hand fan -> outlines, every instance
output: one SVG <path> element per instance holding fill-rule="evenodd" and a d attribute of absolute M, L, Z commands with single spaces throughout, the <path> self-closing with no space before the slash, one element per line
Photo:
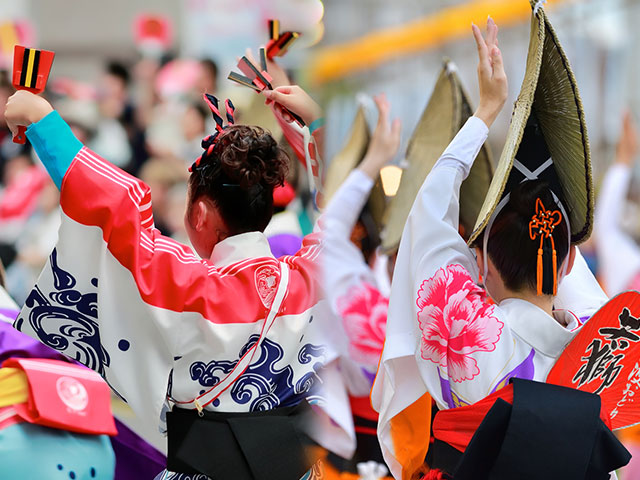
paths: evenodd
<path fill-rule="evenodd" d="M 640 423 L 640 401 L 636 402 L 635 395 L 640 393 L 640 293 L 632 291 L 617 295 L 606 304 L 586 323 L 560 356 L 546 379 L 547 382 L 588 392 L 599 394 L 602 400 L 603 406 L 610 414 L 612 429 L 618 429 Z"/>

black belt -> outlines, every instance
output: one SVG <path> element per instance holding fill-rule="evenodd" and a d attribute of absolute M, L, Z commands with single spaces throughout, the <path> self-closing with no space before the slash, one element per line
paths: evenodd
<path fill-rule="evenodd" d="M 194 410 L 175 408 L 167 414 L 168 446 L 167 469 L 173 472 L 188 474 L 204 474 L 215 480 L 290 480 L 298 480 L 316 463 L 308 448 L 314 444 L 307 434 L 314 413 L 306 401 L 296 406 L 279 408 L 260 412 L 240 413 L 226 413 L 203 411 L 201 416 Z"/>
<path fill-rule="evenodd" d="M 441 471 L 445 476 L 442 478 L 449 478 L 456 470 L 458 464 L 463 455 L 464 454 L 447 443 L 432 437 L 432 442 L 428 450 L 426 461 L 427 465 L 432 469 Z"/>
<path fill-rule="evenodd" d="M 430 467 L 452 475 L 455 480 L 512 479 L 567 479 L 604 480 L 609 479 L 609 473 L 627 464 L 631 456 L 600 418 L 601 400 L 597 395 L 554 385 L 514 378 L 513 382 L 513 404 L 498 398 L 480 424 L 463 453 L 446 443 L 435 438 L 427 454 L 427 462 Z"/>

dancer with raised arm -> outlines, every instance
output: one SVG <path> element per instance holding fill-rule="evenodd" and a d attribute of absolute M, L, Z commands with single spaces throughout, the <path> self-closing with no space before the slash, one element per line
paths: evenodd
<path fill-rule="evenodd" d="M 591 221 L 590 164 L 579 99 L 566 62 L 551 62 L 564 57 L 543 10 L 537 7 L 532 19 L 532 39 L 528 69 L 504 151 L 468 246 L 459 233 L 459 190 L 507 97 L 508 85 L 498 41 L 498 27 L 489 17 L 486 38 L 475 24 L 472 29 L 478 50 L 479 107 L 442 155 L 423 184 L 405 226 L 394 273 L 385 347 L 372 394 L 373 405 L 380 413 L 378 433 L 387 462 L 396 478 L 411 478 L 413 472 L 406 469 L 401 433 L 417 429 L 430 436 L 428 411 L 411 412 L 416 421 L 402 415 L 429 392 L 438 410 L 433 425 L 433 440 L 426 460 L 431 470 L 426 478 L 538 478 L 542 470 L 546 478 L 583 478 L 571 475 L 584 470 L 602 445 L 594 446 L 595 439 L 605 438 L 610 449 L 603 462 L 605 474 L 626 463 L 628 456 L 598 416 L 593 395 L 565 388 L 550 393 L 542 383 L 557 359 L 585 322 L 607 299 L 574 244 L 587 238 Z M 513 393 L 510 404 L 478 428 L 487 411 L 475 406 L 486 397 L 512 383 Z M 526 401 L 534 401 L 537 409 L 553 403 L 553 413 L 542 412 L 537 423 L 519 416 Z M 546 102 L 555 102 L 562 111 L 565 136 L 550 130 L 552 109 Z M 564 451 L 552 450 L 544 435 L 561 434 Z M 572 426 L 577 414 L 591 429 L 581 433 Z M 581 182 L 567 183 L 570 170 Z M 505 432 L 523 441 L 503 440 Z M 476 432 L 482 440 L 469 442 Z M 509 414 L 521 421 L 508 423 Z M 554 81 L 554 74 L 566 82 Z M 525 449 L 524 439 L 531 440 Z"/>
<path fill-rule="evenodd" d="M 196 252 L 165 237 L 154 228 L 149 188 L 82 145 L 45 99 L 26 92 L 18 92 L 7 102 L 6 117 L 11 129 L 28 125 L 27 135 L 60 191 L 63 217 L 57 246 L 14 326 L 98 372 L 146 423 L 168 423 L 168 469 L 161 478 L 232 478 L 237 479 L 310 478 L 314 461 L 306 449 L 314 432 L 308 424 L 319 369 L 323 363 L 321 278 L 318 260 L 322 246 L 319 233 L 306 237 L 298 254 L 274 259 L 263 231 L 273 214 L 273 189 L 284 182 L 287 158 L 270 134 L 260 128 L 234 124 L 233 105 L 228 101 L 220 105 L 214 96 L 204 96 L 216 122 L 216 131 L 202 141 L 203 153 L 192 165 L 184 224 Z M 316 111 L 304 108 L 300 115 Z"/>

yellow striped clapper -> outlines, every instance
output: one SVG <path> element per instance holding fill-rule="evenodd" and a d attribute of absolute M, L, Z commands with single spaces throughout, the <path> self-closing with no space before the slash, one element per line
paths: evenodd
<path fill-rule="evenodd" d="M 18 45 L 14 47 L 14 55 L 12 81 L 14 87 L 18 90 L 27 90 L 33 93 L 41 93 L 45 89 L 55 54 L 51 51 L 34 49 Z M 26 128 L 21 126 L 18 133 L 13 140 L 16 143 L 24 144 L 26 140 L 25 132 Z"/>

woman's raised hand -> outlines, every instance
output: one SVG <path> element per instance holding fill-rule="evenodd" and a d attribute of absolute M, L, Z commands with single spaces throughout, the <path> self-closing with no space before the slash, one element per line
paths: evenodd
<path fill-rule="evenodd" d="M 508 95 L 508 82 L 503 63 L 502 55 L 498 45 L 498 28 L 494 21 L 489 17 L 487 21 L 487 32 L 485 38 L 476 24 L 472 25 L 473 34 L 477 45 L 479 59 L 478 70 L 478 76 L 480 95 L 480 101 L 475 116 L 483 120 L 488 127 L 492 125 L 504 105 Z"/>
<path fill-rule="evenodd" d="M 623 130 L 617 146 L 616 162 L 627 165 L 632 165 L 638 153 L 639 149 L 638 135 L 635 123 L 633 119 L 630 111 L 626 111 L 623 120 Z"/>
<path fill-rule="evenodd" d="M 31 124 L 37 122 L 53 110 L 48 101 L 41 97 L 25 90 L 19 90 L 8 99 L 5 110 L 5 117 L 7 124 L 13 135 L 16 135 L 18 131 L 18 126 L 23 126 L 27 127 Z"/>
<path fill-rule="evenodd" d="M 372 137 L 365 157 L 358 168 L 371 178 L 375 180 L 378 176 L 381 169 L 393 159 L 397 153 L 399 148 L 401 135 L 401 123 L 399 119 L 395 119 L 392 123 L 390 120 L 390 104 L 384 93 L 373 98 L 374 99 L 379 113 L 377 125 Z"/>
<path fill-rule="evenodd" d="M 280 86 L 273 90 L 264 90 L 263 93 L 267 99 L 267 105 L 271 102 L 275 102 L 275 108 L 281 110 L 283 118 L 290 123 L 295 120 L 286 111 L 282 111 L 278 106 L 282 106 L 301 117 L 307 125 L 310 125 L 316 120 L 322 117 L 322 110 L 318 104 L 300 87 L 296 85 Z"/>

